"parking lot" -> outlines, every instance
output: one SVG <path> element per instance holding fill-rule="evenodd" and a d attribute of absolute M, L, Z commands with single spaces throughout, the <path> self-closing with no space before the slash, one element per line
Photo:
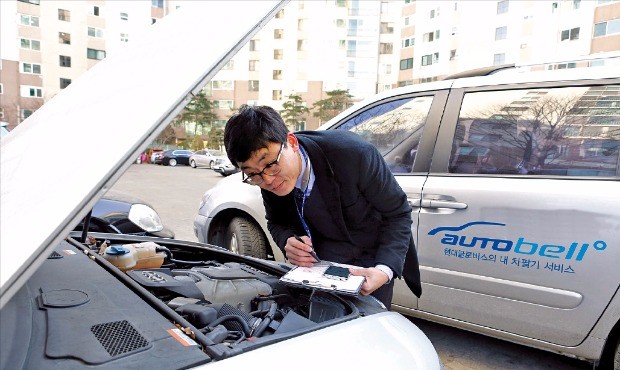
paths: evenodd
<path fill-rule="evenodd" d="M 224 178 L 210 169 L 202 168 L 194 169 L 187 166 L 170 167 L 147 164 L 133 164 L 112 188 L 140 198 L 152 205 L 159 213 L 163 222 L 175 232 L 177 239 L 197 241 L 192 228 L 193 219 L 197 212 L 200 200 L 205 191 Z M 588 363 L 543 351 L 522 346 L 418 319 L 411 320 L 419 326 L 432 341 L 446 368 L 450 370 L 479 369 L 563 369 L 572 370 L 593 368 Z"/>

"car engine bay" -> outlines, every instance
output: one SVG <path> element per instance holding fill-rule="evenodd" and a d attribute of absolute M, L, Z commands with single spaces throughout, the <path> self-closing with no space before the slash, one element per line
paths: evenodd
<path fill-rule="evenodd" d="M 185 368 L 238 355 L 244 352 L 339 323 L 385 310 L 371 297 L 343 297 L 330 293 L 284 285 L 279 279 L 287 270 L 283 265 L 234 254 L 217 247 L 165 239 L 140 238 L 124 235 L 101 234 L 106 238 L 89 237 L 85 244 L 71 237 L 62 242 L 24 286 L 3 308 L 2 337 L 13 337 L 12 349 L 18 343 L 22 349 L 2 358 L 1 369 L 10 364 L 24 364 L 24 368 L 49 367 L 51 359 L 58 368 L 70 368 L 88 365 L 98 368 L 113 368 L 138 363 L 155 368 Z M 137 256 L 146 245 L 151 255 Z"/>

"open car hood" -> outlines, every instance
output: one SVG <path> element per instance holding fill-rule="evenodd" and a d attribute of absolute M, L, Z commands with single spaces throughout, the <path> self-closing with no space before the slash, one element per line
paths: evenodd
<path fill-rule="evenodd" d="M 54 247 L 69 233 L 124 172 L 138 155 L 142 152 L 235 53 L 285 5 L 286 1 L 195 1 L 188 2 L 140 35 L 135 35 L 124 50 L 100 62 L 51 99 L 1 141 L 1 158 L 0 308 L 4 305 L 49 255 Z M 51 149 L 58 154 L 52 159 L 42 158 L 40 150 Z M 67 158 L 62 157 L 62 152 L 72 153 Z"/>

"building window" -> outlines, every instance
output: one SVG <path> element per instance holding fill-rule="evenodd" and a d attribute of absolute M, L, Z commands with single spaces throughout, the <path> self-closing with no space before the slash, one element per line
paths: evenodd
<path fill-rule="evenodd" d="M 298 19 L 298 24 L 297 28 L 299 31 L 303 31 L 305 28 L 305 20 L 303 19 Z"/>
<path fill-rule="evenodd" d="M 257 80 L 250 80 L 248 83 L 248 90 L 251 91 L 259 91 L 259 81 Z"/>
<path fill-rule="evenodd" d="M 337 19 L 335 21 L 336 23 L 336 27 L 340 28 L 344 28 L 346 24 L 344 19 Z"/>
<path fill-rule="evenodd" d="M 88 27 L 88 36 L 100 38 L 104 37 L 103 36 L 103 30 L 101 29 L 90 27 Z"/>
<path fill-rule="evenodd" d="M 297 51 L 302 51 L 306 50 L 306 44 L 305 40 L 297 40 Z"/>
<path fill-rule="evenodd" d="M 279 101 L 277 100 L 282 100 L 282 90 L 273 90 L 272 93 L 272 100 Z"/>
<path fill-rule="evenodd" d="M 89 48 L 87 50 L 87 57 L 88 59 L 92 59 L 101 60 L 105 58 L 106 54 L 106 52 L 102 50 L 98 50 Z"/>
<path fill-rule="evenodd" d="M 380 43 L 380 54 L 392 54 L 393 52 L 393 44 L 391 43 Z"/>
<path fill-rule="evenodd" d="M 41 87 L 31 86 L 21 85 L 20 88 L 20 95 L 23 97 L 42 97 L 42 89 Z"/>
<path fill-rule="evenodd" d="M 453 60 L 457 59 L 457 51 L 456 49 L 452 49 L 451 51 L 450 49 L 450 55 L 449 60 Z"/>
<path fill-rule="evenodd" d="M 152 6 L 153 7 L 159 8 L 163 8 L 163 4 L 164 0 L 151 0 Z"/>
<path fill-rule="evenodd" d="M 430 15 L 429 16 L 431 19 L 439 16 L 439 8 L 435 9 L 433 9 L 430 11 Z"/>
<path fill-rule="evenodd" d="M 64 44 L 71 44 L 71 38 L 69 33 L 59 32 L 59 43 Z"/>
<path fill-rule="evenodd" d="M 259 62 L 258 60 L 249 60 L 249 66 L 248 70 L 251 71 L 256 71 L 258 70 L 258 66 Z"/>
<path fill-rule="evenodd" d="M 580 29 L 578 26 L 577 28 L 573 28 L 569 30 L 565 30 L 561 31 L 561 41 L 570 40 L 575 40 L 579 39 L 579 33 Z"/>
<path fill-rule="evenodd" d="M 431 42 L 435 40 L 440 38 L 440 30 L 436 30 L 436 31 L 423 34 L 423 41 L 426 42 Z"/>
<path fill-rule="evenodd" d="M 127 42 L 129 41 L 129 37 L 127 33 L 120 33 L 120 41 L 123 42 Z"/>
<path fill-rule="evenodd" d="M 507 35 L 507 26 L 502 26 L 504 27 L 500 27 L 496 28 L 495 33 L 495 40 L 502 40 L 506 39 Z"/>
<path fill-rule="evenodd" d="M 273 70 L 273 80 L 282 80 L 282 70 Z"/>
<path fill-rule="evenodd" d="M 128 13 L 122 12 L 120 12 L 120 19 L 123 20 L 128 20 Z"/>
<path fill-rule="evenodd" d="M 28 39 L 21 38 L 23 39 L 20 39 L 20 47 L 24 49 L 28 49 L 40 51 L 40 41 L 36 40 Z"/>
<path fill-rule="evenodd" d="M 353 61 L 349 61 L 348 64 L 348 77 L 355 77 L 355 62 Z"/>
<path fill-rule="evenodd" d="M 557 10 L 559 5 L 558 4 L 557 2 L 553 2 L 551 5 L 552 9 L 551 12 L 555 14 Z"/>
<path fill-rule="evenodd" d="M 20 24 L 22 25 L 34 27 L 39 27 L 39 17 L 25 14 L 20 14 Z"/>
<path fill-rule="evenodd" d="M 402 46 L 403 48 L 410 47 L 414 46 L 414 41 L 415 41 L 413 37 L 411 38 L 409 38 L 402 40 Z"/>
<path fill-rule="evenodd" d="M 64 78 L 60 78 L 60 89 L 64 89 L 65 88 L 71 84 L 71 79 Z"/>
<path fill-rule="evenodd" d="M 422 66 L 425 66 L 433 64 L 432 59 L 432 54 L 430 54 L 422 56 L 421 63 Z"/>
<path fill-rule="evenodd" d="M 405 70 L 414 68 L 413 67 L 413 58 L 406 58 L 408 59 L 404 59 L 400 60 L 400 70 Z"/>
<path fill-rule="evenodd" d="M 249 45 L 249 50 L 252 51 L 257 51 L 258 49 L 258 40 L 250 40 Z"/>
<path fill-rule="evenodd" d="M 4 119 L 5 118 L 4 113 L 4 108 L 0 108 L 0 119 Z M 1 93 L 1 88 L 0 90 L 0 95 Z"/>
<path fill-rule="evenodd" d="M 409 26 L 410 24 L 410 17 L 405 17 L 404 20 L 404 26 Z"/>
<path fill-rule="evenodd" d="M 381 22 L 380 25 L 380 33 L 383 34 L 393 34 L 394 32 L 394 24 L 391 22 Z"/>
<path fill-rule="evenodd" d="M 509 9 L 509 0 L 502 0 L 504 1 L 499 1 L 497 4 L 497 14 L 500 14 L 507 13 Z"/>
<path fill-rule="evenodd" d="M 210 83 L 212 84 L 212 89 L 215 90 L 234 90 L 234 84 L 232 80 L 214 80 Z"/>
<path fill-rule="evenodd" d="M 89 9 L 89 14 L 95 16 L 99 16 L 99 7 L 97 6 L 93 6 L 93 7 Z"/>
<path fill-rule="evenodd" d="M 71 58 L 70 56 L 66 56 L 60 55 L 59 58 L 59 65 L 62 67 L 71 67 Z"/>
<path fill-rule="evenodd" d="M 213 103 L 215 109 L 233 109 L 234 107 L 234 101 L 232 100 L 214 100 Z"/>
<path fill-rule="evenodd" d="M 276 14 L 275 17 L 276 18 L 283 18 L 284 16 L 284 9 L 279 10 Z"/>
<path fill-rule="evenodd" d="M 41 74 L 41 65 L 32 63 L 21 62 L 20 65 L 20 71 L 21 73 L 32 74 Z"/>
<path fill-rule="evenodd" d="M 58 19 L 62 21 L 70 21 L 70 10 L 58 9 Z"/>
<path fill-rule="evenodd" d="M 283 38 L 283 34 L 284 30 L 282 29 L 274 29 L 274 39 L 281 39 Z"/>
<path fill-rule="evenodd" d="M 494 54 L 494 58 L 493 65 L 498 66 L 496 65 L 501 65 L 505 64 L 505 53 L 500 53 L 498 54 Z"/>
<path fill-rule="evenodd" d="M 277 60 L 279 60 L 283 59 L 283 50 L 281 49 L 274 49 L 273 54 L 273 58 Z"/>
<path fill-rule="evenodd" d="M 580 6 L 581 0 L 573 0 L 573 9 L 577 10 L 578 8 L 579 10 Z"/>
<path fill-rule="evenodd" d="M 24 120 L 26 119 L 33 114 L 35 110 L 31 109 L 21 109 L 20 114 L 22 120 Z"/>
<path fill-rule="evenodd" d="M 235 61 L 231 60 L 225 64 L 222 68 L 222 70 L 233 70 L 234 68 L 234 62 Z"/>
<path fill-rule="evenodd" d="M 595 24 L 594 31 L 594 37 L 606 36 L 607 35 L 620 33 L 620 18 L 612 20 Z"/>

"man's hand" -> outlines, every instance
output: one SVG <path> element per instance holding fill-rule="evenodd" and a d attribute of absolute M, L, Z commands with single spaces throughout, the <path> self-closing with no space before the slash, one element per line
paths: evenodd
<path fill-rule="evenodd" d="M 298 241 L 295 237 L 291 237 L 287 239 L 287 243 L 284 248 L 286 256 L 290 263 L 299 266 L 305 267 L 309 267 L 313 266 L 316 261 L 315 258 L 310 255 L 310 253 L 313 249 L 311 239 L 307 236 L 301 236 L 302 242 Z"/>
<path fill-rule="evenodd" d="M 370 268 L 350 269 L 351 275 L 360 276 L 365 276 L 366 278 L 365 282 L 361 285 L 361 291 L 362 295 L 369 295 L 377 289 L 384 285 L 388 281 L 388 277 L 386 273 L 376 268 L 372 267 Z"/>

